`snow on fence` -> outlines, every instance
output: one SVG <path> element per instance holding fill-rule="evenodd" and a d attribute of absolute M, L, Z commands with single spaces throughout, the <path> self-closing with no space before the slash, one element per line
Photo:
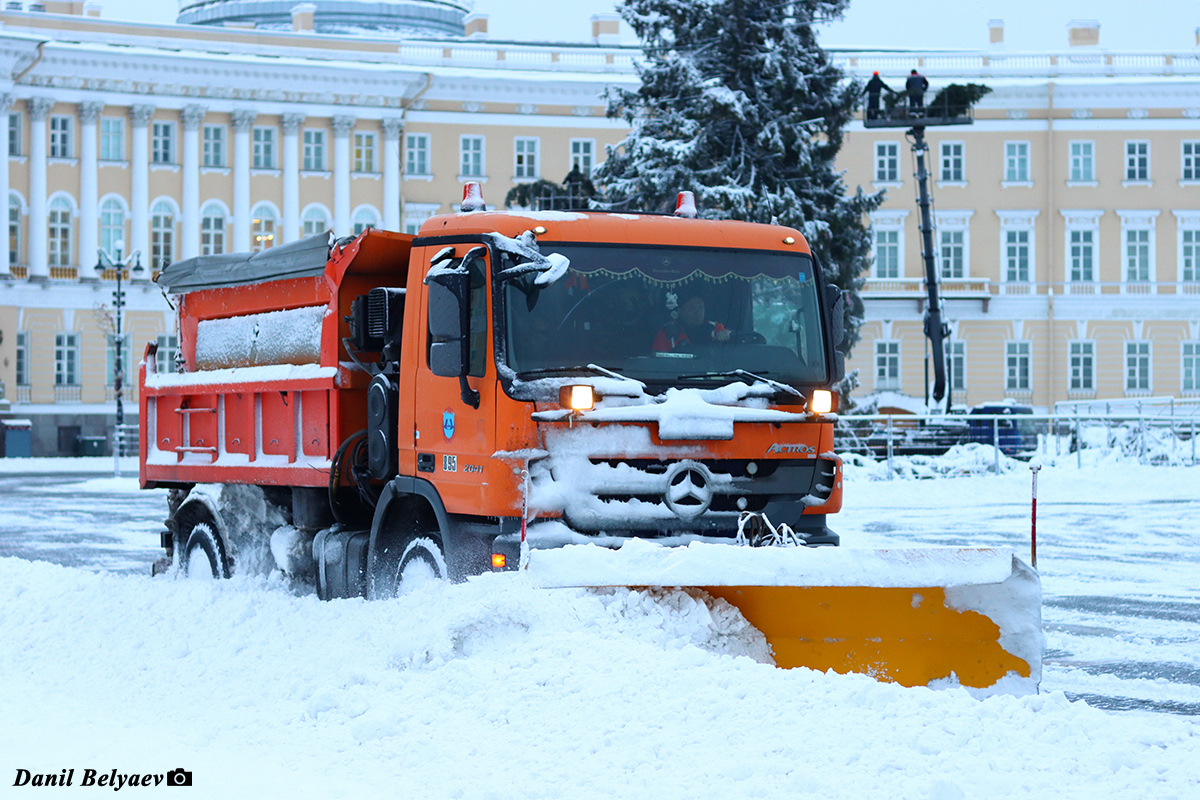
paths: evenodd
<path fill-rule="evenodd" d="M 849 460 L 862 464 L 868 461 L 886 463 L 887 478 L 897 474 L 988 472 L 1001 473 L 1035 457 L 1047 462 L 1082 466 L 1122 461 L 1154 465 L 1199 465 L 1200 403 L 1178 403 L 1166 408 L 1114 409 L 1104 414 L 1082 406 L 1052 414 L 840 415 L 835 428 L 835 450 Z"/>

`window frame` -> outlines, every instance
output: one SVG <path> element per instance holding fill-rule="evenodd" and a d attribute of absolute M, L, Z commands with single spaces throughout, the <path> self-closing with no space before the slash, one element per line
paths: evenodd
<path fill-rule="evenodd" d="M 537 180 L 540 176 L 540 137 L 518 136 L 514 138 L 513 158 L 514 180 L 521 181 L 530 181 Z"/>
<path fill-rule="evenodd" d="M 227 126 L 219 123 L 205 123 L 202 128 L 201 136 L 202 140 L 202 167 L 219 169 L 228 167 L 228 145 Z"/>
<path fill-rule="evenodd" d="M 571 171 L 578 163 L 581 173 L 589 180 L 596 166 L 596 138 L 571 138 L 569 142 L 570 164 Z M 581 148 L 578 153 L 576 149 L 577 145 Z M 586 145 L 586 153 L 582 148 Z"/>
<path fill-rule="evenodd" d="M 9 143 L 8 148 L 10 157 L 21 157 L 23 154 L 23 113 L 18 111 L 12 111 L 8 113 Z"/>
<path fill-rule="evenodd" d="M 1080 393 L 1094 393 L 1096 389 L 1095 340 L 1078 339 L 1068 341 L 1067 366 L 1068 370 L 1067 381 L 1069 392 Z"/>
<path fill-rule="evenodd" d="M 277 157 L 278 143 L 277 126 L 263 126 L 253 126 L 251 133 L 251 143 L 252 147 L 251 162 L 252 169 L 265 170 L 277 170 Z"/>
<path fill-rule="evenodd" d="M 176 227 L 179 221 L 177 210 L 164 200 L 159 200 L 151 205 L 149 217 L 150 227 L 150 267 L 152 271 L 160 271 L 164 269 L 175 260 L 176 250 Z M 168 210 L 169 225 L 161 225 L 158 221 L 163 215 L 159 209 L 164 207 Z"/>
<path fill-rule="evenodd" d="M 9 191 L 8 218 L 9 250 L 10 266 L 22 263 L 23 248 L 24 202 L 15 192 Z M 14 219 L 14 210 L 16 218 Z"/>
<path fill-rule="evenodd" d="M 1068 146 L 1069 159 L 1068 172 L 1068 185 L 1090 185 L 1096 183 L 1095 172 L 1095 140 L 1070 140 Z M 1075 153 L 1076 146 L 1087 149 L 1086 153 Z M 1086 164 L 1086 170 L 1081 169 Z"/>
<path fill-rule="evenodd" d="M 873 344 L 874 362 L 874 391 L 901 391 L 902 381 L 901 340 L 890 339 L 876 339 Z M 881 345 L 885 351 L 881 353 Z M 894 375 L 891 373 L 894 366 Z"/>
<path fill-rule="evenodd" d="M 1024 186 L 1032 184 L 1031 153 L 1031 140 L 1005 140 L 1004 145 L 1004 178 L 1001 186 Z"/>
<path fill-rule="evenodd" d="M 460 173 L 459 178 L 486 178 L 486 136 L 478 134 L 460 134 L 460 157 L 459 161 Z M 467 149 L 468 142 L 478 143 L 478 149 L 473 151 Z M 474 165 L 468 163 L 469 160 L 477 161 Z"/>
<path fill-rule="evenodd" d="M 378 138 L 375 132 L 369 131 L 354 131 L 352 140 L 353 154 L 353 172 L 372 175 L 378 173 L 378 155 L 377 144 Z"/>
<path fill-rule="evenodd" d="M 431 138 L 429 133 L 405 133 L 405 169 L 406 175 L 419 176 L 423 177 L 431 175 Z"/>
<path fill-rule="evenodd" d="M 327 172 L 327 141 L 326 130 L 322 128 L 305 128 L 301 134 L 302 148 L 302 170 L 310 172 Z"/>
<path fill-rule="evenodd" d="M 1153 342 L 1148 339 L 1138 339 L 1124 341 L 1124 378 L 1125 394 L 1147 395 L 1153 392 Z M 1132 386 L 1133 382 L 1140 383 L 1145 382 L 1144 386 Z M 1141 351 L 1144 347 L 1144 352 L 1131 352 L 1131 350 Z"/>
<path fill-rule="evenodd" d="M 99 121 L 99 161 L 118 163 L 126 161 L 125 127 L 125 118 L 116 116 L 102 116 Z"/>
<path fill-rule="evenodd" d="M 1180 366 L 1181 384 L 1181 392 L 1190 393 L 1200 393 L 1200 340 L 1183 340 L 1181 344 L 1181 362 Z"/>
<path fill-rule="evenodd" d="M 80 334 L 76 331 L 64 331 L 55 333 L 55 386 L 80 386 Z"/>
<path fill-rule="evenodd" d="M 151 120 L 151 164 L 157 165 L 172 166 L 177 165 L 176 156 L 176 122 L 168 120 Z"/>
<path fill-rule="evenodd" d="M 965 170 L 965 140 L 947 140 L 939 143 L 939 185 L 954 185 L 966 183 Z M 956 147 L 959 153 L 947 152 Z M 956 159 L 957 167 L 953 166 Z"/>
<path fill-rule="evenodd" d="M 1030 340 L 1006 340 L 1005 345 L 1005 392 L 1032 392 L 1032 346 Z"/>
<path fill-rule="evenodd" d="M 900 175 L 899 160 L 900 142 L 893 140 L 879 140 L 874 143 L 874 168 L 873 172 L 874 178 L 873 183 L 879 185 L 901 185 L 903 181 Z"/>
<path fill-rule="evenodd" d="M 16 335 L 15 356 L 15 373 L 14 378 L 16 386 L 23 386 L 27 387 L 31 385 L 31 363 L 30 359 L 31 353 L 31 331 L 18 331 Z"/>
<path fill-rule="evenodd" d="M 961 339 L 951 339 L 946 342 L 945 357 L 947 368 L 948 389 L 953 392 L 967 392 L 967 349 L 966 342 Z M 959 366 L 955 367 L 956 361 Z"/>
<path fill-rule="evenodd" d="M 121 202 L 114 197 L 110 196 L 100 202 L 98 210 L 99 234 L 99 246 L 115 261 L 119 261 L 124 257 L 124 253 L 114 253 L 113 248 L 116 242 L 128 243 L 128 239 L 125 234 L 128 212 Z M 114 206 L 121 217 L 118 225 L 114 226 L 111 219 L 105 219 L 113 213 Z M 114 239 L 114 228 L 116 228 L 116 233 Z"/>
<path fill-rule="evenodd" d="M 175 371 L 175 362 L 178 351 L 178 335 L 163 333 L 156 336 L 157 349 L 156 356 L 156 365 L 158 373 L 171 373 Z"/>
<path fill-rule="evenodd" d="M 72 262 L 74 239 L 74 224 L 75 210 L 70 202 L 63 196 L 51 197 L 46 207 L 47 211 L 47 257 L 49 266 L 70 266 Z M 56 215 L 65 214 L 65 219 L 56 219 Z M 57 227 L 58 233 L 54 232 Z"/>
<path fill-rule="evenodd" d="M 74 117 L 69 115 L 56 114 L 49 116 L 48 125 L 50 139 L 47 154 L 49 159 L 74 159 Z"/>
<path fill-rule="evenodd" d="M 200 255 L 217 255 L 226 253 L 226 233 L 228 226 L 228 215 L 225 209 L 218 204 L 211 201 L 201 207 L 200 216 Z M 212 220 L 220 219 L 220 228 L 213 225 Z M 217 214 L 211 213 L 215 209 Z"/>
<path fill-rule="evenodd" d="M 1186 139 L 1181 141 L 1181 183 L 1200 183 L 1200 139 Z"/>
<path fill-rule="evenodd" d="M 253 207 L 251 213 L 251 252 L 256 253 L 273 247 L 278 232 L 279 222 L 279 216 L 273 207 L 266 203 L 260 202 Z M 268 244 L 262 244 L 265 240 Z"/>
<path fill-rule="evenodd" d="M 1125 141 L 1124 153 L 1125 155 L 1124 185 L 1136 185 L 1147 184 L 1151 182 L 1151 160 L 1150 141 L 1143 139 L 1130 139 Z M 1131 153 L 1131 148 L 1144 147 L 1144 153 Z M 1136 158 L 1145 161 L 1139 167 L 1136 163 Z"/>

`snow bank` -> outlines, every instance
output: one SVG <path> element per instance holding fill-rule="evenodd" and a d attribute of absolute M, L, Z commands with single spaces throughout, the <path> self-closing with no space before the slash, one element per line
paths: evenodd
<path fill-rule="evenodd" d="M 685 547 L 663 547 L 645 540 L 631 539 L 617 550 L 591 545 L 571 545 L 551 550 L 536 550 L 531 554 L 530 569 L 532 582 L 541 587 L 650 585 L 657 586 L 816 586 L 941 587 L 1002 583 L 1013 573 L 1013 552 L 1002 549 L 938 548 L 855 549 L 851 547 L 791 548 L 756 548 L 695 542 Z"/>
<path fill-rule="evenodd" d="M 459 585 L 436 585 L 392 601 L 320 601 L 289 593 L 280 581 L 240 578 L 220 583 L 100 574 L 0 558 L 0 670 L 6 685 L 0 700 L 0 768 L 48 772 L 71 766 L 160 773 L 179 767 L 194 772 L 189 797 L 403 797 L 580 798 L 781 798 L 1192 797 L 1200 786 L 1200 735 L 1193 719 L 1135 713 L 1112 715 L 1070 702 L 1061 694 L 974 700 L 963 690 L 907 689 L 868 678 L 779 669 L 760 663 L 753 637 L 712 599 L 676 592 L 535 590 L 511 575 L 490 575 Z"/>

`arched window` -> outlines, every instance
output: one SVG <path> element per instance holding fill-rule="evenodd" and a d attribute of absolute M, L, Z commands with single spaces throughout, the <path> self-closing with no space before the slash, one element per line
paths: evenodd
<path fill-rule="evenodd" d="M 372 208 L 361 208 L 355 213 L 353 221 L 354 227 L 354 235 L 358 235 L 368 228 L 373 228 L 378 226 L 379 222 L 378 216 Z"/>
<path fill-rule="evenodd" d="M 329 221 L 324 211 L 318 207 L 311 207 L 303 214 L 303 236 L 307 237 L 324 233 L 329 227 Z"/>
<path fill-rule="evenodd" d="M 71 205 L 64 197 L 57 197 L 49 204 L 48 215 L 48 238 L 49 266 L 67 266 L 71 263 L 72 245 L 72 212 Z"/>
<path fill-rule="evenodd" d="M 175 223 L 173 210 L 170 204 L 164 201 L 160 201 L 151 208 L 151 269 L 158 271 L 165 269 L 174 259 L 174 241 Z"/>
<path fill-rule="evenodd" d="M 20 198 L 10 193 L 8 208 L 9 261 L 10 265 L 21 264 L 21 238 L 22 204 Z"/>
<path fill-rule="evenodd" d="M 251 252 L 257 252 L 272 247 L 275 242 L 276 217 L 272 209 L 267 204 L 261 204 L 253 209 L 252 215 Z"/>
<path fill-rule="evenodd" d="M 124 258 L 125 228 L 125 221 L 124 210 L 119 201 L 110 198 L 101 205 L 100 214 L 100 248 L 115 261 L 119 261 Z"/>
<path fill-rule="evenodd" d="M 225 230 L 226 222 L 224 210 L 217 203 L 210 203 L 203 208 L 201 223 L 201 255 L 208 255 L 221 254 L 225 252 Z"/>

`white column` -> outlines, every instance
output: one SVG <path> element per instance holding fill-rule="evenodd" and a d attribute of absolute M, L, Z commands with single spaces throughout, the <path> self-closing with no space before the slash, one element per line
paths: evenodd
<path fill-rule="evenodd" d="M 386 118 L 382 120 L 383 138 L 383 228 L 390 231 L 401 232 L 401 142 L 405 121 L 400 118 Z"/>
<path fill-rule="evenodd" d="M 200 129 L 207 109 L 195 104 L 185 106 L 181 113 L 183 134 L 182 187 L 181 218 L 181 258 L 190 258 L 200 255 L 200 193 L 199 188 L 200 166 Z"/>
<path fill-rule="evenodd" d="M 282 243 L 295 241 L 301 237 L 299 178 L 300 167 L 299 132 L 305 120 L 305 115 L 295 113 L 281 115 L 283 134 L 282 151 L 283 155 L 282 176 L 283 181 L 282 236 Z"/>
<path fill-rule="evenodd" d="M 97 122 L 103 106 L 101 102 L 81 102 L 78 107 L 80 122 L 80 214 L 78 272 L 82 278 L 95 278 L 93 266 L 99 262 L 98 253 L 98 145 Z"/>
<path fill-rule="evenodd" d="M 149 135 L 148 126 L 155 110 L 154 106 L 146 105 L 135 105 L 130 108 L 131 128 L 131 190 L 130 195 L 131 229 L 130 243 L 127 249 L 129 254 L 138 251 L 141 265 L 148 270 L 151 264 L 149 220 Z"/>
<path fill-rule="evenodd" d="M 352 233 L 353 227 L 350 217 L 350 189 L 351 157 L 350 134 L 356 124 L 356 118 L 348 116 L 337 116 L 332 119 L 334 130 L 334 228 L 336 236 L 345 236 Z"/>
<path fill-rule="evenodd" d="M 47 196 L 47 145 L 46 116 L 54 103 L 52 99 L 36 96 L 28 101 L 30 121 L 29 188 L 30 213 L 27 239 L 29 243 L 29 280 L 45 281 L 49 278 L 48 255 Z"/>
<path fill-rule="evenodd" d="M 251 158 L 251 130 L 258 112 L 248 109 L 238 109 L 231 114 L 234 131 L 234 192 L 233 215 L 233 240 L 229 252 L 248 252 L 251 246 L 250 170 Z"/>
<path fill-rule="evenodd" d="M 0 121 L 0 188 L 3 188 L 3 206 L 6 222 L 9 206 L 9 171 L 8 167 L 9 137 L 9 130 L 6 118 Z M 0 280 L 11 278 L 11 266 L 9 262 L 9 252 L 7 247 L 0 247 Z M 15 99 L 13 95 L 8 93 L 0 95 L 0 114 L 7 114 Z"/>

